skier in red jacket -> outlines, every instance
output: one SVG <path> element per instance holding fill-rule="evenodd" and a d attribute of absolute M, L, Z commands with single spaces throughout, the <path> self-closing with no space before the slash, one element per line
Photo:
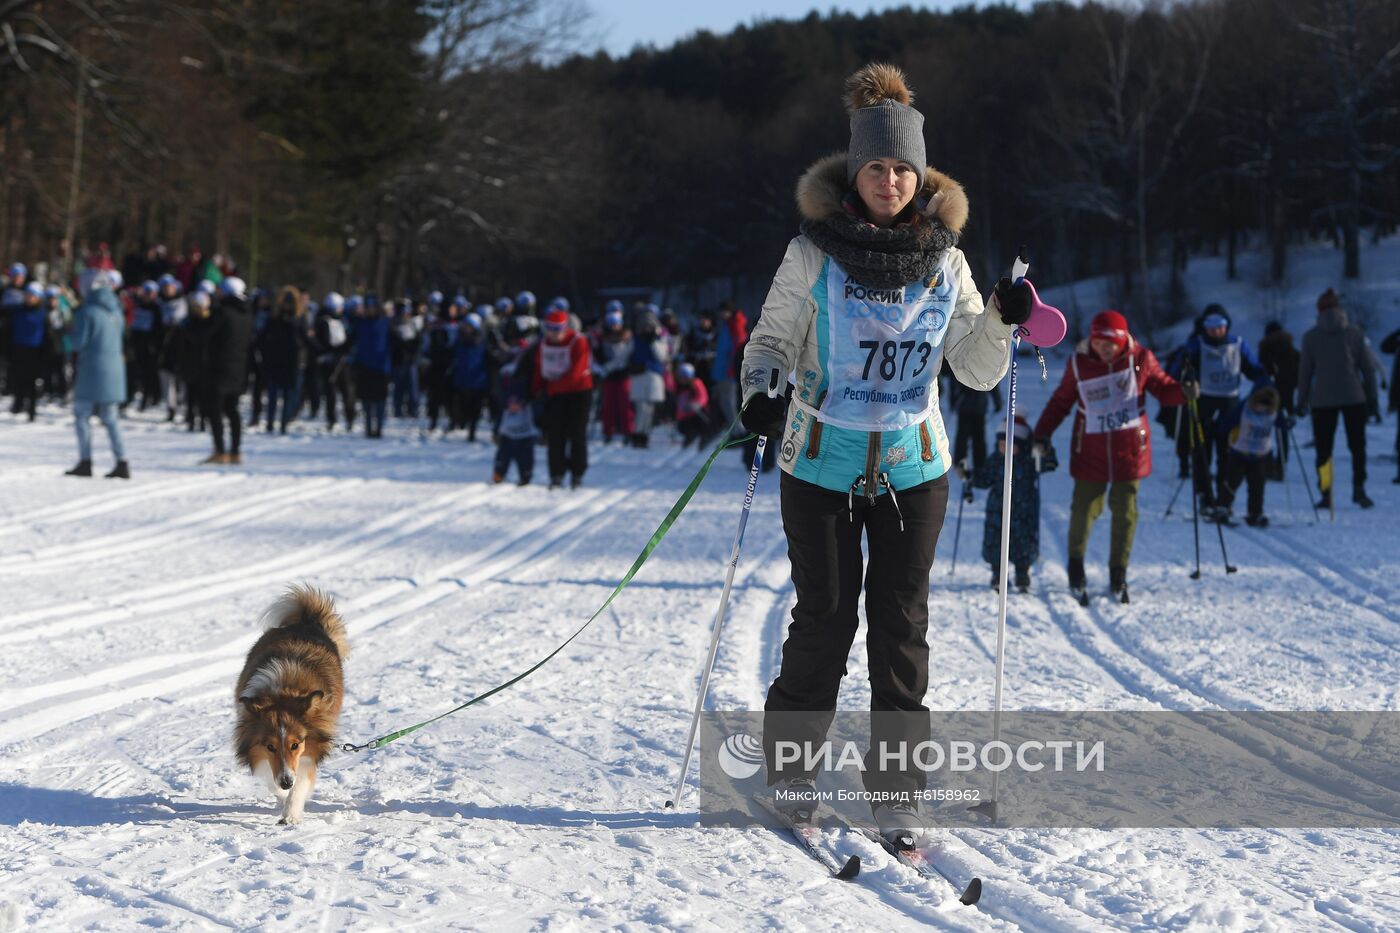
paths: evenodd
<path fill-rule="evenodd" d="M 1044 447 L 1065 417 L 1075 408 L 1069 472 L 1075 480 L 1068 537 L 1068 576 L 1071 589 L 1081 602 L 1087 602 L 1084 559 L 1092 526 L 1102 512 L 1106 491 L 1112 516 L 1109 566 L 1110 590 L 1117 599 L 1127 602 L 1126 574 L 1136 526 L 1138 481 L 1152 473 L 1150 427 L 1145 411 L 1146 393 L 1154 395 L 1162 405 L 1179 405 L 1199 396 L 1199 386 L 1191 380 L 1181 384 L 1163 371 L 1153 353 L 1136 342 L 1129 332 L 1125 317 L 1117 311 L 1106 310 L 1093 317 L 1089 339 L 1081 342 L 1067 365 L 1063 377 L 1032 431 L 1038 446 Z"/>
<path fill-rule="evenodd" d="M 556 309 L 548 313 L 543 326 L 544 335 L 535 358 L 534 393 L 545 393 L 544 416 L 551 489 L 561 487 L 566 472 L 571 475 L 571 487 L 578 488 L 587 468 L 587 428 L 593 390 L 592 355 L 588 340 L 569 326 L 567 311 Z"/>

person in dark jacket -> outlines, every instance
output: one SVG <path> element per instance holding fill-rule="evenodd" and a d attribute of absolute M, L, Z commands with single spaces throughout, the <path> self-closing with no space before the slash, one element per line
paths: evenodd
<path fill-rule="evenodd" d="M 1195 446 L 1197 460 L 1196 482 L 1201 508 L 1210 510 L 1224 494 L 1228 481 L 1226 470 L 1228 443 L 1217 429 L 1217 421 L 1234 408 L 1241 396 L 1242 377 L 1247 377 L 1258 386 L 1272 383 L 1270 377 L 1255 357 L 1248 344 L 1241 336 L 1230 334 L 1231 320 L 1225 307 L 1212 303 L 1203 312 L 1200 332 L 1188 339 L 1183 349 L 1181 378 L 1198 381 L 1201 389 L 1197 412 L 1205 442 Z M 1211 481 L 1212 459 L 1217 467 L 1215 482 Z"/>
<path fill-rule="evenodd" d="M 390 322 L 377 298 L 370 296 L 364 303 L 359 314 L 352 319 L 353 339 L 352 357 L 356 391 L 362 402 L 366 438 L 381 438 L 391 369 L 390 339 Z"/>
<path fill-rule="evenodd" d="M 221 294 L 204 334 L 206 371 L 206 415 L 209 421 L 214 444 L 214 452 L 202 462 L 221 465 L 241 463 L 242 425 L 238 402 L 247 385 L 249 357 L 253 339 L 253 317 L 246 300 L 246 286 L 241 278 L 231 276 L 224 279 L 219 286 Z M 225 447 L 225 418 L 228 422 L 229 446 Z"/>
<path fill-rule="evenodd" d="M 952 384 L 953 392 L 950 401 L 957 414 L 957 426 L 954 443 L 953 456 L 954 463 L 966 463 L 970 447 L 971 459 L 970 469 L 974 474 L 987 459 L 986 422 L 989 401 L 997 413 L 1003 409 L 1000 394 L 996 389 L 984 392 L 965 386 L 955 379 Z"/>
<path fill-rule="evenodd" d="M 189 314 L 175 329 L 175 351 L 180 378 L 184 384 L 186 425 L 189 432 L 206 430 L 208 392 L 205 359 L 207 347 L 206 337 L 211 315 L 211 300 L 208 292 L 196 291 L 189 296 Z"/>
<path fill-rule="evenodd" d="M 157 282 L 148 280 L 142 283 L 135 296 L 130 326 L 130 343 L 133 361 L 132 372 L 134 388 L 141 393 L 140 411 L 156 406 L 160 397 L 159 366 L 159 352 L 164 340 L 162 319 Z"/>
<path fill-rule="evenodd" d="M 47 310 L 44 306 L 44 287 L 32 281 L 24 286 L 22 303 L 10 310 L 11 349 L 10 390 L 13 395 L 11 414 L 27 413 L 29 422 L 35 421 L 39 381 L 43 371 L 44 355 L 47 338 Z"/>
<path fill-rule="evenodd" d="M 1258 357 L 1261 365 L 1270 376 L 1275 387 L 1279 391 L 1281 411 L 1290 415 L 1295 412 L 1295 393 L 1297 388 L 1300 354 L 1293 344 L 1293 336 L 1276 320 L 1265 325 L 1264 338 L 1260 341 Z"/>
<path fill-rule="evenodd" d="M 85 298 L 73 317 L 72 346 L 77 358 L 77 368 L 73 396 L 73 408 L 80 460 L 66 475 L 90 477 L 92 473 L 89 419 L 96 413 L 107 431 L 116 463 L 107 477 L 129 479 L 130 472 L 118 423 L 118 406 L 127 399 L 126 365 L 122 350 L 124 324 L 123 310 L 114 292 L 122 280 L 115 270 L 88 269 L 83 274 L 80 289 Z"/>
<path fill-rule="evenodd" d="M 1298 383 L 1300 353 L 1293 343 L 1293 337 L 1278 321 L 1271 321 L 1265 326 L 1264 337 L 1259 344 L 1259 361 L 1269 374 L 1279 394 L 1281 413 L 1288 416 L 1290 421 L 1296 413 L 1295 395 Z M 1291 436 L 1285 431 L 1279 435 L 1279 460 L 1285 467 L 1290 453 L 1289 441 Z"/>
<path fill-rule="evenodd" d="M 353 335 L 345 316 L 347 312 L 353 313 L 361 301 L 354 295 L 348 301 L 334 291 L 326 295 L 315 323 L 313 345 L 315 355 L 316 377 L 320 380 L 322 396 L 326 405 L 327 431 L 333 431 L 337 423 L 336 406 L 337 394 L 341 398 L 347 429 L 353 432 L 355 416 L 355 392 L 348 361 Z"/>
<path fill-rule="evenodd" d="M 452 410 L 452 371 L 453 348 L 458 336 L 460 326 L 458 320 L 460 304 L 455 299 L 446 305 L 438 318 L 430 323 L 426 334 L 428 431 L 437 430 L 439 412 L 446 412 L 447 431 L 451 428 L 453 419 Z"/>
<path fill-rule="evenodd" d="M 1303 335 L 1300 357 L 1297 410 L 1299 417 L 1305 417 L 1311 409 L 1321 499 L 1318 508 L 1332 508 L 1332 452 L 1339 418 L 1343 421 L 1352 460 L 1353 501 L 1365 510 L 1374 504 L 1365 493 L 1366 467 L 1365 427 L 1368 414 L 1379 412 L 1379 404 L 1375 366 L 1361 330 L 1350 324 L 1338 296 L 1330 288 L 1317 300 L 1318 324 Z"/>
<path fill-rule="evenodd" d="M 286 286 L 280 292 L 275 306 L 258 340 L 266 398 L 266 431 L 272 432 L 277 424 L 284 435 L 300 404 L 300 390 L 308 352 L 305 321 L 305 298 L 296 287 Z"/>
<path fill-rule="evenodd" d="M 1388 411 L 1397 413 L 1397 425 L 1395 445 L 1397 468 L 1397 473 L 1392 483 L 1400 484 L 1400 328 L 1385 337 L 1381 344 L 1381 352 L 1395 355 L 1389 387 L 1388 402 Z"/>
<path fill-rule="evenodd" d="M 450 372 L 452 389 L 452 408 L 451 427 L 466 429 L 468 442 L 474 442 L 490 383 L 488 352 L 483 331 L 483 320 L 480 312 L 469 312 L 462 320 L 452 352 Z"/>
<path fill-rule="evenodd" d="M 272 298 L 265 289 L 255 288 L 249 294 L 249 301 L 253 325 L 252 338 L 249 348 L 248 373 L 251 377 L 251 424 L 255 426 L 261 419 L 266 387 L 265 373 L 262 354 L 262 337 L 273 314 Z"/>
<path fill-rule="evenodd" d="M 417 418 L 419 406 L 418 366 L 423 337 L 420 326 L 421 318 L 415 316 L 410 302 L 405 300 L 397 306 L 390 334 L 392 393 L 392 410 L 396 418 Z"/>
<path fill-rule="evenodd" d="M 167 421 L 174 421 L 178 410 L 180 389 L 178 347 L 180 328 L 188 314 L 188 303 L 186 297 L 181 293 L 179 283 L 173 275 L 167 273 L 157 282 L 159 290 L 158 301 L 160 309 L 163 334 L 158 360 L 160 392 L 167 408 Z"/>
<path fill-rule="evenodd" d="M 1013 432 L 1011 528 L 1009 562 L 1014 568 L 1014 582 L 1020 593 L 1028 592 L 1030 585 L 1030 568 L 1039 558 L 1040 492 L 1038 475 L 1050 464 L 1033 456 L 1030 426 L 1023 417 L 1017 415 Z M 959 474 L 969 478 L 973 486 L 989 490 L 986 502 L 982 556 L 992 569 L 991 587 L 998 588 L 1000 582 L 1001 526 L 1006 445 L 1004 425 L 998 435 L 996 452 L 968 474 L 962 466 L 957 467 Z"/>

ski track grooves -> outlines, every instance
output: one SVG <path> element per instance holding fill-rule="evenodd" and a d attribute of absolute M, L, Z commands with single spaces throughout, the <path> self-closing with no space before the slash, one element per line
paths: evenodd
<path fill-rule="evenodd" d="M 1239 533 L 1232 536 L 1268 553 L 1298 570 L 1320 588 L 1329 592 L 1356 608 L 1366 610 L 1396 625 L 1400 625 L 1400 614 L 1387 607 L 1400 601 L 1400 595 L 1381 589 L 1376 584 L 1335 563 L 1325 555 L 1290 535 L 1286 546 L 1275 542 L 1256 529 L 1230 529 Z M 1289 548 L 1306 553 L 1312 561 L 1312 565 L 1304 564 Z"/>
<path fill-rule="evenodd" d="M 468 489 L 449 492 L 386 515 L 359 529 L 237 568 L 180 581 L 152 586 L 126 594 L 127 604 L 95 598 L 9 616 L 5 630 L 0 632 L 0 646 L 76 632 L 110 623 L 206 602 L 210 597 L 227 594 L 286 579 L 291 567 L 301 576 L 346 563 L 442 521 L 492 496 L 494 490 Z M 56 616 L 63 617 L 44 625 L 29 624 Z"/>
<path fill-rule="evenodd" d="M 130 556 L 134 548 L 155 545 L 168 550 L 172 545 L 194 538 L 203 533 L 233 528 L 288 506 L 324 496 L 343 488 L 359 484 L 360 480 L 338 481 L 329 478 L 303 482 L 288 489 L 275 488 L 244 497 L 225 499 L 214 505 L 160 522 L 63 545 L 57 545 L 0 557 L 0 573 L 47 571 L 71 569 L 75 562 L 98 555 L 109 555 L 120 548 L 123 557 Z"/>
<path fill-rule="evenodd" d="M 469 590 L 530 562 L 630 496 L 636 489 L 594 493 L 579 505 L 562 512 L 544 511 L 533 519 L 515 526 L 511 535 L 484 555 L 477 551 L 444 564 L 421 576 L 435 581 L 424 587 L 413 581 L 395 581 L 342 602 L 352 636 L 363 634 L 459 592 Z M 229 645 L 208 652 L 144 659 L 40 687 L 43 700 L 58 699 L 40 709 L 2 720 L 6 745 L 19 743 L 88 716 L 113 710 L 132 702 L 199 687 L 222 678 L 231 680 L 240 668 L 243 655 L 259 633 L 251 633 Z M 0 700 L 23 697 L 25 707 L 39 699 L 29 689 L 0 694 Z M 209 590 L 201 590 L 196 598 L 203 599 Z M 134 682 L 117 686 L 132 677 Z M 488 487 L 487 496 L 497 488 Z"/>
<path fill-rule="evenodd" d="M 246 477 L 240 476 L 196 475 L 183 479 L 173 480 L 162 478 L 142 483 L 126 491 L 107 492 L 83 497 L 74 501 L 38 509 L 7 518 L 0 526 L 0 536 L 26 531 L 34 524 L 51 525 L 66 524 L 118 510 L 149 499 L 167 497 L 172 493 L 183 493 L 195 488 L 205 491 Z"/>

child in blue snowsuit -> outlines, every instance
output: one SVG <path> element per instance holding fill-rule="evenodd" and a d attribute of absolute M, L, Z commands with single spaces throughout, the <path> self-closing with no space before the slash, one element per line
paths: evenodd
<path fill-rule="evenodd" d="M 1030 428 L 1026 421 L 1018 416 L 1014 427 L 1011 526 L 1009 561 L 1014 567 L 1016 588 L 1023 593 L 1028 592 L 1030 584 L 1030 567 L 1039 557 L 1040 496 L 1038 474 L 1054 468 L 1054 460 L 1048 457 L 1038 464 L 1033 457 Z M 1001 553 L 1001 526 L 1006 445 L 1003 427 L 998 437 L 996 453 L 990 455 L 971 474 L 971 485 L 988 490 L 982 554 L 992 569 L 991 587 L 998 588 Z"/>
<path fill-rule="evenodd" d="M 1247 483 L 1247 506 L 1246 523 L 1252 527 L 1267 527 L 1268 520 L 1263 511 L 1268 462 L 1274 456 L 1276 427 L 1286 429 L 1291 426 L 1291 418 L 1280 411 L 1281 397 L 1275 386 L 1267 385 L 1254 390 L 1246 401 L 1236 405 L 1222 417 L 1217 426 L 1229 448 L 1225 490 L 1215 509 L 1209 516 L 1219 521 L 1228 521 L 1236 492 L 1242 483 Z"/>
<path fill-rule="evenodd" d="M 492 480 L 493 484 L 503 482 L 512 462 L 516 465 L 519 477 L 517 485 L 524 486 L 530 483 L 533 470 L 535 439 L 538 434 L 531 407 L 519 395 L 512 395 L 507 402 L 497 434 L 498 441 Z"/>

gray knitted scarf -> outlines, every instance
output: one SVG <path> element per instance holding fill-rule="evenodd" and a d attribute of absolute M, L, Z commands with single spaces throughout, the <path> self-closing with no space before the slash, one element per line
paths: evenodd
<path fill-rule="evenodd" d="M 874 226 L 864 219 L 852 205 L 848 204 L 846 210 L 832 213 L 820 220 L 803 220 L 800 230 L 820 249 L 835 260 L 856 282 L 870 288 L 891 289 L 931 277 L 941 265 L 946 251 L 956 245 L 957 237 L 939 220 L 927 219 L 913 225 L 903 224 L 887 228 Z"/>

